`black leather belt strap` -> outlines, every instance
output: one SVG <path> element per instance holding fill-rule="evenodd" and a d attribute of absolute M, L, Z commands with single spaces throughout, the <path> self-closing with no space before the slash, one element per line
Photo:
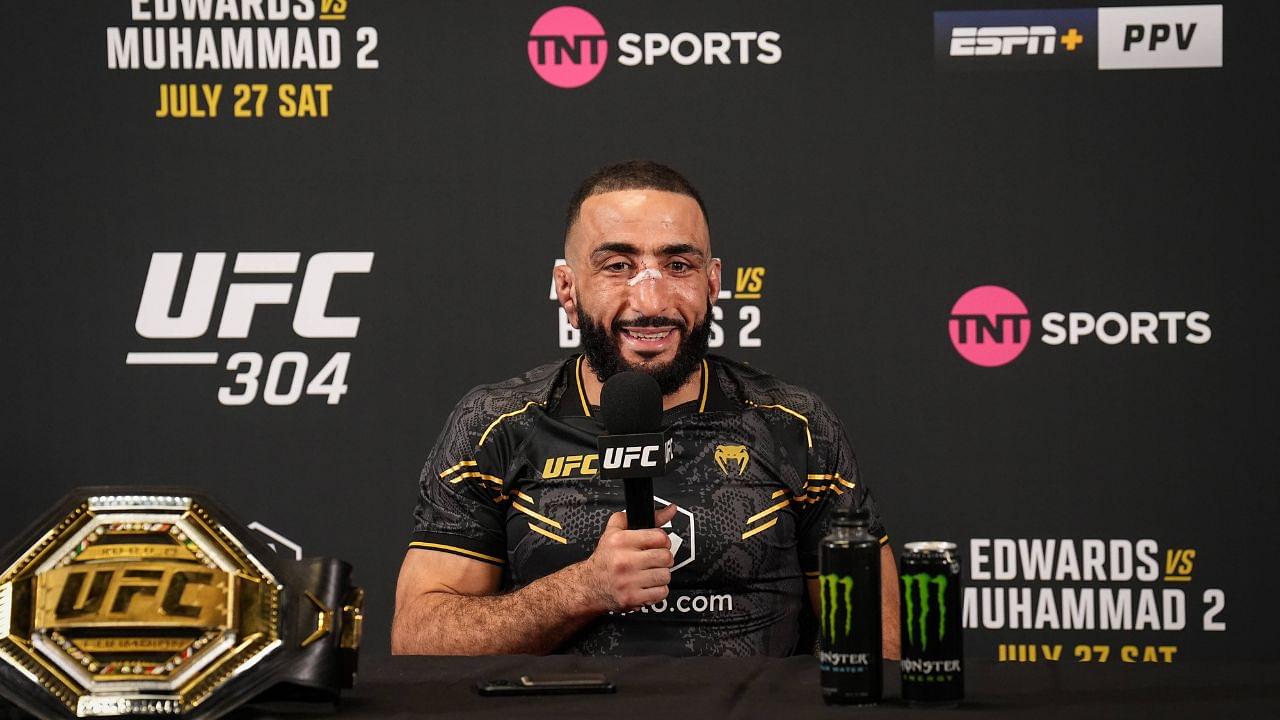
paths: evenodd
<path fill-rule="evenodd" d="M 277 685 L 264 693 L 268 698 L 336 700 L 341 689 L 350 689 L 353 685 L 357 669 L 357 652 L 361 634 L 363 590 L 352 585 L 350 578 L 352 568 L 348 563 L 332 558 L 309 558 L 288 565 L 287 571 L 294 576 L 284 583 L 294 593 L 301 591 L 302 598 L 285 604 L 292 609 L 295 636 L 301 638 L 286 671 L 277 676 Z"/>

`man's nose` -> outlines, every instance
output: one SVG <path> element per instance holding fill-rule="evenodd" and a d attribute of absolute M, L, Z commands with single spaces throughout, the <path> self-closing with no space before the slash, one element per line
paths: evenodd
<path fill-rule="evenodd" d="M 649 273 L 649 275 L 630 287 L 629 302 L 633 310 L 645 317 L 663 316 L 671 309 L 671 292 L 670 281 L 659 273 Z"/>

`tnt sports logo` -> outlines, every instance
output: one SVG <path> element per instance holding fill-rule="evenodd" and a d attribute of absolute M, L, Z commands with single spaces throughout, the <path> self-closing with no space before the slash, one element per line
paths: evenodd
<path fill-rule="evenodd" d="M 1097 314 L 1083 311 L 1047 312 L 1040 319 L 1040 342 L 1052 346 L 1069 345 L 1074 346 L 1091 337 L 1105 345 L 1174 345 L 1180 342 L 1201 345 L 1210 342 L 1212 331 L 1208 324 L 1211 315 L 1204 310 L 1176 311 L 1110 311 Z M 964 293 L 954 305 L 948 320 L 949 336 L 956 351 L 969 362 L 984 367 L 997 367 L 1010 363 L 1024 351 L 1031 338 L 1032 318 L 1024 302 L 1013 292 L 999 286 L 983 285 Z"/>
<path fill-rule="evenodd" d="M 249 339 L 254 321 L 269 312 L 265 307 L 294 304 L 291 326 L 294 336 L 310 340 L 355 339 L 361 317 L 329 315 L 330 297 L 340 276 L 371 272 L 374 252 L 322 252 L 307 259 L 300 283 L 278 281 L 296 274 L 303 263 L 300 252 L 237 252 L 230 273 L 240 281 L 228 283 L 223 293 L 223 277 L 227 259 L 226 252 L 196 252 L 191 260 L 183 294 L 177 293 L 184 262 L 184 253 L 158 252 L 152 254 L 135 321 L 137 335 L 160 345 L 165 351 L 129 352 L 126 365 L 218 365 L 221 352 L 207 350 L 212 343 Z M 236 372 L 233 382 L 218 389 L 218 402 L 228 406 L 250 405 L 260 397 L 266 405 L 295 405 L 304 393 L 325 397 L 329 405 L 337 405 L 348 390 L 346 378 L 351 352 L 335 352 L 319 370 L 311 374 L 309 354 L 287 349 L 266 359 L 260 352 L 240 351 L 230 354 L 224 368 Z M 204 339 L 202 349 L 172 351 L 181 341 L 200 340 L 209 334 L 216 306 L 222 310 L 214 339 Z M 265 275 L 277 277 L 275 281 L 248 280 Z M 170 312 L 177 300 L 177 315 Z"/>
<path fill-rule="evenodd" d="M 534 71 L 547 83 L 560 88 L 577 88 L 586 85 L 599 75 L 609 57 L 609 41 L 601 22 L 590 12 L 574 6 L 560 6 L 547 11 L 536 20 L 530 30 L 527 42 L 527 54 Z M 668 61 L 681 66 L 704 65 L 746 65 L 752 62 L 769 65 L 778 63 L 782 56 L 779 32 L 764 31 L 704 32 L 679 32 L 673 35 L 661 32 L 623 33 L 618 36 L 618 64 L 629 67 L 651 66 Z"/>
<path fill-rule="evenodd" d="M 548 11 L 537 19 L 530 31 L 528 45 L 528 58 L 535 71 L 545 81 L 559 88 L 577 88 L 589 83 L 601 72 L 608 56 L 609 47 L 603 26 L 595 17 L 586 11 L 572 6 L 559 6 Z"/>
<path fill-rule="evenodd" d="M 1026 347 L 1031 334 L 1031 322 L 1027 307 L 1017 295 L 1001 287 L 988 285 L 975 288 L 962 295 L 952 308 L 949 324 L 949 330 L 952 344 L 962 357 L 974 364 L 985 367 L 995 367 L 1007 364 L 1017 358 Z"/>
<path fill-rule="evenodd" d="M 947 612 L 947 589 L 949 581 L 945 575 L 935 575 L 923 573 L 901 575 L 902 591 L 901 595 L 905 613 L 904 626 L 907 632 L 906 642 L 913 647 L 926 652 L 932 637 L 935 647 L 945 640 Z"/>

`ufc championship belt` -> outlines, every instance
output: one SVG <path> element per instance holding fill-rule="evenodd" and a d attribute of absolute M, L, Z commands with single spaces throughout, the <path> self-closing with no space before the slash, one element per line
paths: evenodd
<path fill-rule="evenodd" d="M 42 718 L 99 717 L 107 716 L 213 718 L 251 699 L 336 700 L 341 689 L 352 687 L 361 632 L 363 591 L 350 583 L 351 566 L 336 559 L 312 558 L 299 561 L 276 554 L 255 534 L 206 497 L 176 488 L 84 488 L 74 491 L 0 555 L 0 694 L 23 710 Z"/>

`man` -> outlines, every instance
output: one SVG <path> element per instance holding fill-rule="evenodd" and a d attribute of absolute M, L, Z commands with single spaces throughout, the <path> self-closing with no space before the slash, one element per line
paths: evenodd
<path fill-rule="evenodd" d="M 721 287 L 721 261 L 712 257 L 706 211 L 698 192 L 676 171 L 654 162 L 636 161 L 605 167 L 586 179 L 569 205 L 564 250 L 567 264 L 554 269 L 557 299 L 581 334 L 585 353 L 467 393 L 451 415 L 422 473 L 415 532 L 399 576 L 391 645 L 395 653 L 462 654 L 573 652 L 615 654 L 789 654 L 813 650 L 801 644 L 804 597 L 818 608 L 817 548 L 836 507 L 863 507 L 871 512 L 873 532 L 882 538 L 885 653 L 898 657 L 898 604 L 896 568 L 873 499 L 860 482 L 851 448 L 834 414 L 814 395 L 742 364 L 706 354 L 713 305 Z M 627 530 L 622 487 L 597 479 L 596 437 L 603 433 L 598 406 L 603 381 L 627 368 L 651 373 L 663 391 L 663 423 L 675 450 L 667 475 L 654 481 L 659 529 Z"/>

